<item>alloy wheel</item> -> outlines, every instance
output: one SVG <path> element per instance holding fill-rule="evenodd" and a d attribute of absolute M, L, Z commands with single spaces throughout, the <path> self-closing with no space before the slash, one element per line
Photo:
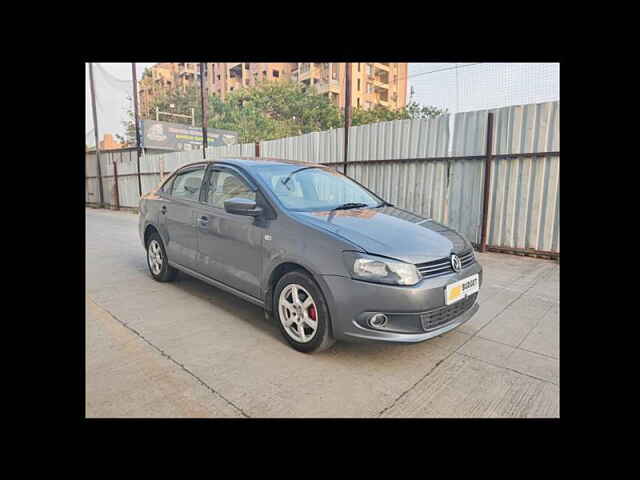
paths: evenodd
<path fill-rule="evenodd" d="M 318 329 L 317 308 L 313 298 L 305 288 L 297 284 L 288 284 L 282 291 L 279 296 L 278 305 L 280 321 L 288 335 L 297 342 L 304 343 L 310 342 L 314 337 Z"/>
<path fill-rule="evenodd" d="M 149 243 L 148 252 L 148 257 L 149 265 L 152 271 L 155 275 L 159 275 L 162 270 L 163 261 L 162 254 L 162 250 L 157 240 L 153 240 Z"/>

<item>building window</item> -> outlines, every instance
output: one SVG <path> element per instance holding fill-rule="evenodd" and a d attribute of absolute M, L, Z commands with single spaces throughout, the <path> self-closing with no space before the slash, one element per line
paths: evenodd
<path fill-rule="evenodd" d="M 221 77 L 219 73 L 217 76 L 217 80 L 220 81 L 221 79 Z"/>
<path fill-rule="evenodd" d="M 358 62 L 357 67 L 357 71 L 360 72 L 361 70 L 361 64 L 362 63 Z"/>
<path fill-rule="evenodd" d="M 357 91 L 360 91 L 360 79 L 357 79 Z"/>
<path fill-rule="evenodd" d="M 360 106 L 360 97 L 357 97 L 357 107 L 359 110 Z"/>
<path fill-rule="evenodd" d="M 279 78 L 279 71 L 274 69 L 272 73 L 274 78 Z"/>

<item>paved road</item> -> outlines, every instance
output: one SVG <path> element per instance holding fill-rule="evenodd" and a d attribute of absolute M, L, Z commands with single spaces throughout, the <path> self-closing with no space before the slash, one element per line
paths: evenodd
<path fill-rule="evenodd" d="M 294 351 L 282 339 L 276 325 L 266 322 L 260 308 L 181 273 L 175 283 L 163 284 L 153 281 L 147 270 L 145 256 L 137 234 L 137 216 L 131 213 L 86 209 L 86 417 L 526 417 L 559 417 L 559 265 L 552 261 L 492 253 L 477 254 L 485 269 L 485 282 L 479 298 L 481 308 L 472 320 L 458 329 L 429 341 L 413 345 L 359 344 L 338 343 L 330 350 L 310 356 Z"/>

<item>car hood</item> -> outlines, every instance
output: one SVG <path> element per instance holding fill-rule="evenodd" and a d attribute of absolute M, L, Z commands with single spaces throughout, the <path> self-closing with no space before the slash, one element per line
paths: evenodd
<path fill-rule="evenodd" d="M 398 259 L 410 263 L 423 263 L 449 256 L 453 252 L 459 253 L 472 247 L 467 240 L 457 232 L 437 222 L 391 206 L 379 208 L 369 208 L 331 211 L 301 212 L 293 212 L 295 217 L 305 222 L 334 233 L 361 247 L 366 252 Z"/>

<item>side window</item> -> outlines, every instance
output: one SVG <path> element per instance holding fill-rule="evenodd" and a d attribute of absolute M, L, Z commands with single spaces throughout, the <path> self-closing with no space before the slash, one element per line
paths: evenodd
<path fill-rule="evenodd" d="M 161 191 L 165 193 L 166 194 L 170 194 L 171 192 L 171 188 L 174 181 L 175 177 L 173 177 L 167 181 L 161 188 Z"/>
<path fill-rule="evenodd" d="M 173 187 L 171 191 L 171 195 L 177 198 L 182 198 L 194 201 L 198 201 L 204 172 L 204 166 L 198 169 L 186 171 L 183 173 L 178 173 L 173 180 Z"/>
<path fill-rule="evenodd" d="M 218 208 L 224 208 L 224 202 L 229 199 L 234 198 L 241 198 L 254 201 L 256 200 L 256 193 L 250 189 L 239 176 L 232 172 L 223 170 L 217 171 L 214 170 L 210 178 L 210 184 L 207 196 L 207 203 Z"/>

